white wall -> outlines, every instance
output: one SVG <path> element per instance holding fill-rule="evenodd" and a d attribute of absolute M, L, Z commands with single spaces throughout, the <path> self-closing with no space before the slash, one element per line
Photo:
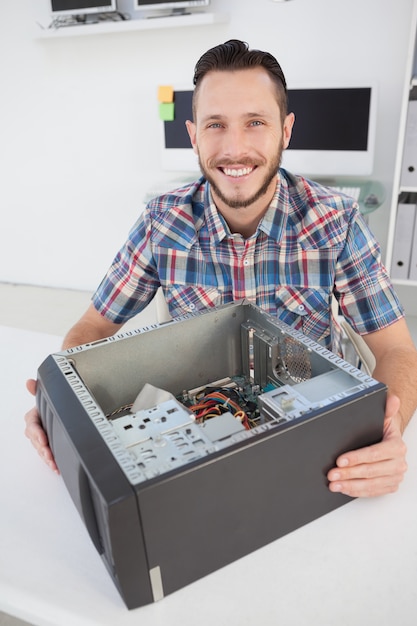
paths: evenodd
<path fill-rule="evenodd" d="M 267 49 L 278 57 L 290 85 L 310 80 L 327 82 L 334 77 L 337 83 L 371 80 L 377 82 L 379 89 L 376 156 L 374 177 L 387 185 L 387 202 L 371 219 L 371 227 L 385 247 L 398 126 L 413 0 L 295 0 L 279 4 L 268 0 L 212 0 L 212 10 L 230 13 L 230 21 L 223 25 L 38 40 L 35 19 L 45 19 L 46 0 L 6 0 L 0 23 L 0 156 L 1 176 L 0 281 L 94 290 L 139 212 L 147 190 L 168 175 L 160 170 L 157 137 L 158 127 L 156 92 L 158 84 L 190 82 L 195 61 L 206 49 L 231 37 L 246 39 L 252 47 Z"/>

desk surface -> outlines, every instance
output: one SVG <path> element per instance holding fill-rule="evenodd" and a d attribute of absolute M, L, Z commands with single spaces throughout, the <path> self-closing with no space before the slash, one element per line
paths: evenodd
<path fill-rule="evenodd" d="M 34 404 L 24 389 L 25 379 L 36 376 L 37 365 L 50 353 L 60 348 L 60 337 L 0 327 L 2 395 L 3 399 L 3 428 L 0 443 L 1 462 L 0 483 L 2 498 L 0 521 L 0 609 L 40 626 L 147 625 L 216 626 L 243 626 L 284 624 L 288 626 L 355 626 L 360 623 L 369 626 L 414 626 L 417 613 L 417 417 L 412 421 L 406 432 L 409 468 L 405 480 L 396 494 L 369 500 L 355 500 L 344 506 L 154 604 L 130 611 L 126 609 L 82 523 L 61 478 L 52 473 L 40 460 L 24 435 L 23 414 Z"/>

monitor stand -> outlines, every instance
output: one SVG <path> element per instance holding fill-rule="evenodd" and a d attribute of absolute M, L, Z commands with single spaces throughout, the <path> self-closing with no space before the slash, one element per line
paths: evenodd
<path fill-rule="evenodd" d="M 169 12 L 162 12 L 158 14 L 150 15 L 146 16 L 146 19 L 154 19 L 164 17 L 164 18 L 169 17 L 191 15 L 191 12 L 186 10 L 185 8 L 172 8 L 174 9 L 167 11 Z"/>

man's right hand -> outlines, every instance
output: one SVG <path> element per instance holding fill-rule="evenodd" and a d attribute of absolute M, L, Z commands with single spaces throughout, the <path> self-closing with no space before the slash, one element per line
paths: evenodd
<path fill-rule="evenodd" d="M 49 446 L 48 439 L 46 434 L 42 427 L 40 417 L 36 407 L 34 407 L 25 414 L 25 421 L 26 423 L 25 434 L 29 439 L 41 457 L 50 468 L 58 474 L 60 473 L 53 457 L 52 452 Z M 28 391 L 35 396 L 36 392 L 36 381 L 32 379 L 29 379 L 26 384 Z"/>

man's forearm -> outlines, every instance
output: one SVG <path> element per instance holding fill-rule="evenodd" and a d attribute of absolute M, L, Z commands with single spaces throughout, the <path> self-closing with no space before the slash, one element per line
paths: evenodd
<path fill-rule="evenodd" d="M 109 336 L 111 334 L 100 332 L 97 328 L 90 324 L 85 322 L 78 322 L 71 328 L 64 338 L 62 345 L 62 350 L 99 340 Z"/>
<path fill-rule="evenodd" d="M 117 324 L 105 318 L 91 305 L 80 319 L 68 332 L 63 340 L 62 349 L 66 349 L 87 343 L 93 342 L 111 336 L 117 332 L 122 328 L 123 324 Z"/>
<path fill-rule="evenodd" d="M 401 403 L 399 412 L 401 419 L 400 429 L 403 432 L 414 413 L 417 406 L 417 351 L 412 347 L 402 347 L 394 347 L 385 354 L 382 358 L 378 359 L 373 375 L 374 378 L 386 384 L 388 387 L 389 392 L 399 397 Z"/>

